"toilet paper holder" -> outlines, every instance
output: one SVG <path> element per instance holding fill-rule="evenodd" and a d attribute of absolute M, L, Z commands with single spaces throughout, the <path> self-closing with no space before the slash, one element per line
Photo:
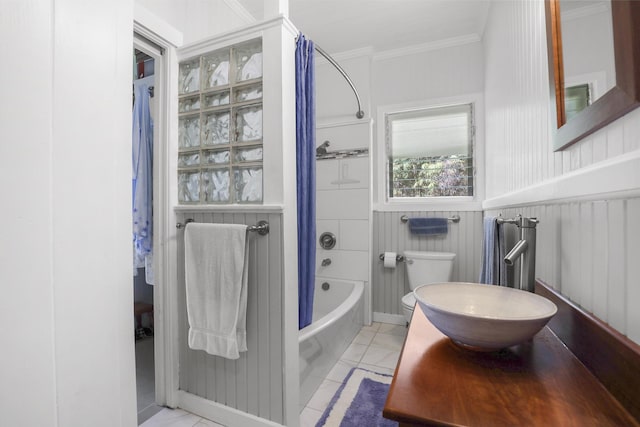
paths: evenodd
<path fill-rule="evenodd" d="M 396 257 L 396 262 L 405 262 L 405 258 L 403 255 L 399 254 L 397 254 Z M 384 261 L 384 253 L 383 253 L 379 255 L 379 259 L 382 261 Z"/>

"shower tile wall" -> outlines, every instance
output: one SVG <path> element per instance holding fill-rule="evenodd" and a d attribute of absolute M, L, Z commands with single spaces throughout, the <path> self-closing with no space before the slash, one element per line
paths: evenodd
<path fill-rule="evenodd" d="M 372 265 L 372 287 L 373 313 L 380 313 L 401 315 L 401 299 L 409 290 L 404 263 L 398 263 L 395 269 L 384 268 L 378 256 L 387 251 L 402 253 L 406 250 L 452 252 L 456 254 L 453 269 L 452 280 L 477 282 L 479 278 L 482 240 L 482 211 L 461 212 L 453 211 L 440 211 L 438 212 L 373 212 L 373 237 L 371 261 Z M 404 215 L 411 217 L 450 217 L 457 214 L 462 219 L 457 223 L 449 222 L 449 229 L 446 236 L 422 236 L 410 234 L 408 226 L 399 219 Z"/>
<path fill-rule="evenodd" d="M 354 280 L 369 281 L 369 257 L 370 177 L 369 156 L 362 157 L 349 157 L 338 159 L 323 159 L 316 162 L 317 174 L 316 191 L 316 225 L 318 238 L 323 232 L 331 232 L 337 237 L 336 246 L 330 250 L 323 250 L 316 241 L 317 250 L 316 275 L 322 277 Z M 330 141 L 329 152 L 342 150 L 370 148 L 370 122 L 352 124 L 318 127 L 315 144 L 319 145 L 326 141 Z M 331 258 L 331 264 L 324 267 L 320 264 L 324 258 Z"/>
<path fill-rule="evenodd" d="M 284 367 L 283 340 L 283 302 L 282 215 L 278 213 L 250 212 L 222 212 L 182 211 L 176 218 L 182 223 L 187 217 L 201 223 L 231 223 L 253 225 L 262 220 L 268 220 L 271 232 L 264 236 L 249 232 L 249 250 L 247 320 L 247 346 L 249 351 L 242 353 L 237 361 L 210 355 L 203 351 L 190 349 L 187 344 L 188 330 L 184 274 L 184 239 L 178 239 L 178 305 L 181 313 L 179 339 L 180 389 L 223 405 L 282 424 L 284 419 L 283 372 Z"/>

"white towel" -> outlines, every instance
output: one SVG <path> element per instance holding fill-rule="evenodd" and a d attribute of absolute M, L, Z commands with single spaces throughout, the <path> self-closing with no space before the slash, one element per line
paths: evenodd
<path fill-rule="evenodd" d="M 247 226 L 238 224 L 213 224 L 189 223 L 185 231 L 185 272 L 188 321 L 190 326 L 188 342 L 190 348 L 203 350 L 212 355 L 217 355 L 230 359 L 239 359 L 239 352 L 247 351 L 246 340 L 247 272 L 248 261 Z"/>

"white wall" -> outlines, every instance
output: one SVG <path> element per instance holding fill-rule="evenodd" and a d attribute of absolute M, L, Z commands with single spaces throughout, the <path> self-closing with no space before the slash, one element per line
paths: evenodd
<path fill-rule="evenodd" d="M 3 1 L 0 17 L 0 47 L 6 64 L 0 76 L 3 95 L 0 99 L 0 120 L 3 138 L 0 150 L 0 192 L 3 235 L 0 245 L 0 281 L 3 291 L 0 313 L 2 352 L 0 406 L 0 426 L 132 426 L 136 424 L 134 351 L 132 332 L 131 245 L 130 201 L 131 197 L 131 104 L 132 2 L 128 0 L 100 3 L 75 0 L 35 1 Z"/>
<path fill-rule="evenodd" d="M 536 276 L 541 278 L 636 342 L 640 342 L 640 317 L 629 301 L 637 301 L 640 296 L 640 287 L 635 266 L 639 255 L 635 242 L 640 236 L 633 219 L 637 214 L 640 179 L 637 173 L 627 173 L 622 177 L 617 176 L 618 171 L 637 170 L 640 144 L 640 109 L 632 112 L 561 152 L 552 152 L 552 142 L 544 9 L 543 1 L 524 2 L 493 2 L 484 38 L 486 57 L 485 85 L 487 164 L 487 199 L 483 205 L 493 214 L 513 215 L 518 212 L 539 217 Z"/>
<path fill-rule="evenodd" d="M 375 118 L 378 106 L 430 100 L 482 92 L 484 83 L 484 63 L 482 42 L 472 42 L 441 48 L 437 48 L 427 45 L 401 51 L 389 51 L 375 53 L 366 49 L 359 51 L 331 54 L 334 58 L 345 70 L 355 85 L 359 93 L 365 118 Z M 357 121 L 355 117 L 357 106 L 353 92 L 339 72 L 317 53 L 316 58 L 317 103 L 317 116 L 319 124 L 341 122 L 352 120 Z"/>
<path fill-rule="evenodd" d="M 184 44 L 189 44 L 251 23 L 250 17 L 239 15 L 237 10 L 231 9 L 225 0 L 134 0 L 136 4 L 144 7 L 181 32 L 184 37 Z"/>
<path fill-rule="evenodd" d="M 484 81 L 484 64 L 482 43 L 478 41 L 439 49 L 430 49 L 426 45 L 422 51 L 414 52 L 409 51 L 407 55 L 398 56 L 389 54 L 375 56 L 373 64 L 372 96 L 375 107 L 386 105 L 442 98 L 482 92 Z"/>
<path fill-rule="evenodd" d="M 315 54 L 316 66 L 316 113 L 318 125 L 325 123 L 337 123 L 347 121 L 353 121 L 362 122 L 375 115 L 371 113 L 371 59 L 365 52 L 346 55 L 336 55 L 334 58 L 350 77 L 354 84 L 361 99 L 362 108 L 365 114 L 365 118 L 358 120 L 355 115 L 358 109 L 355 96 L 351 88 L 339 71 L 319 54 Z"/>

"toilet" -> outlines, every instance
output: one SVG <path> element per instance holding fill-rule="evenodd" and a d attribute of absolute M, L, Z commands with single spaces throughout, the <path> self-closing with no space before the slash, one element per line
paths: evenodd
<path fill-rule="evenodd" d="M 416 302 L 413 290 L 417 287 L 424 284 L 451 281 L 453 262 L 455 258 L 455 253 L 441 252 L 405 251 L 404 254 L 407 271 L 408 280 L 411 291 L 402 298 L 402 310 L 407 322 L 410 322 Z"/>

